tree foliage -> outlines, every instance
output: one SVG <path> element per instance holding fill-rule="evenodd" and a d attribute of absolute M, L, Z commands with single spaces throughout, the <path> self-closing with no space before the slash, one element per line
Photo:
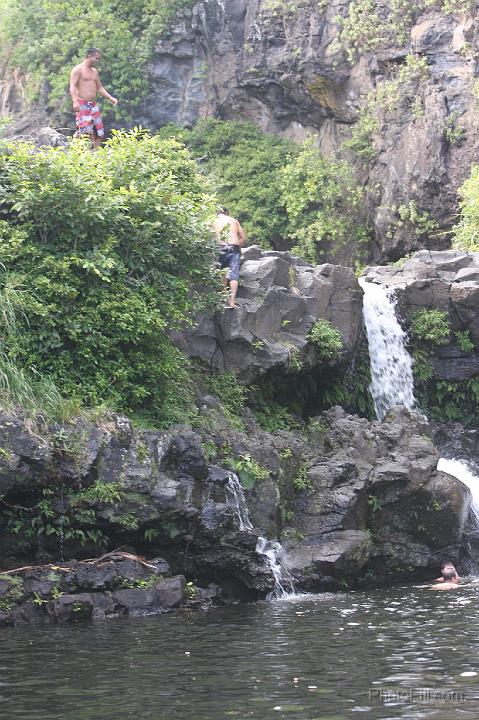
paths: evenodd
<path fill-rule="evenodd" d="M 200 122 L 191 130 L 168 126 L 159 131 L 162 137 L 175 137 L 185 142 L 213 182 L 220 200 L 245 226 L 250 242 L 277 249 L 290 249 L 312 263 L 331 259 L 349 263 L 352 256 L 359 259 L 358 246 L 364 247 L 368 240 L 368 228 L 364 213 L 364 194 L 358 183 L 351 166 L 344 160 L 323 157 L 311 140 L 303 144 L 294 144 L 263 132 L 251 123 L 211 119 Z"/>
<path fill-rule="evenodd" d="M 423 344 L 427 346 L 435 346 L 448 345 L 450 338 L 450 325 L 447 311 L 423 308 L 414 313 L 411 319 L 410 326 L 411 335 L 416 344 Z"/>
<path fill-rule="evenodd" d="M 186 149 L 174 141 L 164 141 L 137 130 L 127 133 L 116 133 L 96 154 L 86 151 L 81 141 L 73 142 L 67 152 L 49 148 L 34 152 L 30 144 L 3 144 L 0 155 L 0 254 L 4 270 L 3 287 L 14 278 L 17 289 L 16 322 L 2 350 L 24 368 L 34 367 L 51 376 L 63 392 L 91 404 L 105 401 L 122 410 L 147 412 L 159 420 L 189 403 L 187 361 L 168 340 L 168 331 L 186 323 L 191 313 L 213 302 L 217 280 L 213 267 L 214 245 L 208 228 L 214 206 L 204 179 L 199 174 Z"/>

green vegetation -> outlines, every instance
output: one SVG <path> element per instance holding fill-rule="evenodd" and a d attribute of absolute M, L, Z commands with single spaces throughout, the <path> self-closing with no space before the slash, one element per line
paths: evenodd
<path fill-rule="evenodd" d="M 449 344 L 450 334 L 450 326 L 447 311 L 422 309 L 416 312 L 412 317 L 410 323 L 410 330 L 413 343 L 419 343 L 431 347 L 445 345 Z"/>
<path fill-rule="evenodd" d="M 293 488 L 298 492 L 305 490 L 309 490 L 313 489 L 313 486 L 311 480 L 308 475 L 308 468 L 306 464 L 302 463 L 299 468 L 292 481 Z"/>
<path fill-rule="evenodd" d="M 348 12 L 345 18 L 337 17 L 341 30 L 339 40 L 348 44 L 348 57 L 351 62 L 362 53 L 374 51 L 380 47 L 397 46 L 403 45 L 408 39 L 410 30 L 417 18 L 427 9 L 433 7 L 441 10 L 445 13 L 465 13 L 471 11 L 474 6 L 473 0 L 417 0 L 413 3 L 408 0 L 391 0 L 386 4 L 376 0 L 352 0 L 348 8 Z"/>
<path fill-rule="evenodd" d="M 236 458 L 231 461 L 231 467 L 238 475 L 244 488 L 248 490 L 253 488 L 256 482 L 267 479 L 269 478 L 270 474 L 268 470 L 260 465 L 250 454 L 245 454 Z"/>
<path fill-rule="evenodd" d="M 457 112 L 453 112 L 447 117 L 446 124 L 444 132 L 446 140 L 452 145 L 459 144 L 465 137 L 465 130 L 458 123 L 458 116 Z"/>
<path fill-rule="evenodd" d="M 422 383 L 417 383 L 416 394 L 421 405 L 431 419 L 444 422 L 445 420 L 458 421 L 467 426 L 476 427 L 479 422 L 479 377 L 464 381 L 454 382 L 445 380 L 431 379 Z"/>
<path fill-rule="evenodd" d="M 472 168 L 470 178 L 466 180 L 460 189 L 459 193 L 461 200 L 461 218 L 459 222 L 456 226 L 453 241 L 453 248 L 471 252 L 479 252 L 479 166 L 475 165 Z"/>
<path fill-rule="evenodd" d="M 21 577 L 9 574 L 0 574 L 0 581 L 8 583 L 8 587 L 7 589 L 0 598 L 0 611 L 7 612 L 13 608 L 24 595 L 23 588 L 23 581 Z"/>
<path fill-rule="evenodd" d="M 0 383 L 4 391 L 24 388 L 17 398 L 20 405 L 27 392 L 26 368 L 36 368 L 32 390 L 42 389 L 51 393 L 53 406 L 61 394 L 91 405 L 102 404 L 153 418 L 160 426 L 190 417 L 194 393 L 186 359 L 169 341 L 167 331 L 187 324 L 192 313 L 213 305 L 217 296 L 218 278 L 213 268 L 214 246 L 208 224 L 215 209 L 205 181 L 199 174 L 187 150 L 173 140 L 163 141 L 136 130 L 117 134 L 97 153 L 86 152 L 81 142 L 73 142 L 67 153 L 49 148 L 33 153 L 30 145 L 4 143 L 0 148 L 1 203 L 0 208 L 0 253 L 2 258 L 0 293 L 8 300 L 0 316 L 3 332 L 1 343 Z"/>
<path fill-rule="evenodd" d="M 343 149 L 351 151 L 360 161 L 367 161 L 374 157 L 376 153 L 373 143 L 374 134 L 379 130 L 384 117 L 394 112 L 401 103 L 407 104 L 415 118 L 419 117 L 423 110 L 423 100 L 426 88 L 425 83 L 430 74 L 427 58 L 408 54 L 405 59 L 404 63 L 400 65 L 394 77 L 384 80 L 378 84 L 374 91 L 369 94 L 365 103 L 353 128 L 350 138 L 343 142 Z"/>
<path fill-rule="evenodd" d="M 366 256 L 369 231 L 365 213 L 364 194 L 350 165 L 344 160 L 324 158 L 311 141 L 298 145 L 264 133 L 250 123 L 224 121 L 212 119 L 199 122 L 192 131 L 168 126 L 160 131 L 160 137 L 175 137 L 185 143 L 214 184 L 218 196 L 231 213 L 240 218 L 247 232 L 249 243 L 256 243 L 266 247 L 293 247 L 293 252 L 311 262 L 334 258 L 344 263 L 350 262 L 353 254 L 356 260 L 358 243 Z"/>
<path fill-rule="evenodd" d="M 345 160 L 324 159 L 312 142 L 308 141 L 303 146 L 300 152 L 284 169 L 282 175 L 282 188 L 287 212 L 294 230 L 292 236 L 296 243 L 292 250 L 311 262 L 317 262 L 317 258 L 347 262 L 353 254 L 357 258 L 361 248 L 366 248 L 369 237 L 369 230 L 365 213 L 364 193 L 357 181 L 352 169 Z"/>
<path fill-rule="evenodd" d="M 105 496 L 96 497 L 96 487 L 77 492 L 67 491 L 63 488 L 45 488 L 30 498 L 26 497 L 22 500 L 22 504 L 11 504 L 5 505 L 0 514 L 0 523 L 3 527 L 3 531 L 19 535 L 23 542 L 32 543 L 40 536 L 62 538 L 67 541 L 76 541 L 83 545 L 87 543 L 92 543 L 99 547 L 105 547 L 109 540 L 98 527 L 94 506 L 96 502 L 106 505 L 115 501 L 109 491 Z"/>
<path fill-rule="evenodd" d="M 431 419 L 439 421 L 459 421 L 467 426 L 476 426 L 479 421 L 479 378 L 455 382 L 447 380 L 439 379 L 435 376 L 432 361 L 434 349 L 448 344 L 451 340 L 451 330 L 447 311 L 422 309 L 413 315 L 410 324 L 411 347 L 413 358 L 413 370 L 415 382 L 415 393 L 420 405 Z M 455 332 L 454 336 L 457 346 L 464 352 L 473 352 L 474 346 L 468 330 Z"/>
<path fill-rule="evenodd" d="M 340 358 L 343 347 L 342 337 L 340 331 L 331 324 L 328 320 L 320 319 L 313 326 L 308 335 L 309 341 L 315 345 L 320 358 L 325 360 L 338 359 Z"/>
<path fill-rule="evenodd" d="M 177 13 L 193 4 L 193 0 L 105 0 L 100 4 L 92 0 L 84 0 L 80 3 L 70 0 L 0 0 L 0 55 L 2 62 L 20 70 L 26 77 L 26 93 L 31 100 L 37 99 L 41 91 L 49 87 L 49 107 L 70 111 L 70 102 L 67 98 L 69 73 L 73 66 L 83 60 L 87 47 L 96 46 L 102 51 L 102 81 L 119 100 L 118 113 L 123 117 L 135 107 L 148 90 L 148 68 L 155 44 L 160 36 L 167 31 Z"/>
<path fill-rule="evenodd" d="M 460 350 L 467 353 L 473 352 L 475 347 L 473 342 L 471 339 L 469 330 L 462 331 L 456 331 L 455 336 L 456 343 Z"/>
<path fill-rule="evenodd" d="M 204 381 L 209 391 L 218 397 L 226 409 L 233 415 L 238 415 L 244 407 L 246 401 L 247 389 L 241 384 L 233 373 L 218 373 L 205 376 Z"/>
<path fill-rule="evenodd" d="M 257 387 L 251 388 L 254 415 L 259 425 L 268 432 L 274 432 L 281 429 L 293 431 L 301 429 L 301 422 L 299 418 L 292 413 L 290 409 L 272 399 L 266 400 L 261 392 Z"/>
<path fill-rule="evenodd" d="M 418 208 L 415 200 L 411 200 L 407 203 L 401 204 L 396 210 L 396 211 L 400 218 L 398 225 L 403 225 L 404 223 L 408 223 L 414 227 L 414 233 L 417 237 L 427 235 L 437 228 L 437 222 L 431 218 L 430 214 L 426 211 L 421 212 Z"/>

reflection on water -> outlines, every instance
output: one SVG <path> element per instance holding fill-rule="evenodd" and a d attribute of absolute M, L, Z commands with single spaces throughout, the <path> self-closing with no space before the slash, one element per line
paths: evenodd
<path fill-rule="evenodd" d="M 474 720 L 479 717 L 479 584 L 450 592 L 433 593 L 421 587 L 396 588 L 383 591 L 312 595 L 274 602 L 221 608 L 206 614 L 182 614 L 72 626 L 30 627 L 2 630 L 0 656 L 0 706 L 4 720 L 220 720 L 279 720 L 284 717 L 300 720 L 339 720 L 357 718 L 399 718 L 419 720 Z"/>

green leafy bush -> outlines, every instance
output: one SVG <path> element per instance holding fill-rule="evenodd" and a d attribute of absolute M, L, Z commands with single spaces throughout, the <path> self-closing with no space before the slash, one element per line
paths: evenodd
<path fill-rule="evenodd" d="M 474 344 L 471 339 L 469 330 L 462 331 L 457 331 L 455 335 L 456 343 L 461 351 L 469 353 L 474 351 Z"/>
<path fill-rule="evenodd" d="M 219 373 L 205 376 L 205 381 L 207 386 L 210 391 L 219 397 L 225 407 L 233 414 L 239 414 L 245 405 L 247 391 L 245 387 L 241 384 L 233 373 Z"/>
<path fill-rule="evenodd" d="M 4 144 L 0 150 L 0 176 L 3 193 L 0 197 L 0 253 L 6 275 L 16 279 L 18 308 L 15 332 L 10 333 L 3 351 L 21 368 L 36 368 L 41 373 L 51 377 L 62 393 L 92 405 L 105 401 L 123 410 L 148 414 L 162 423 L 183 419 L 192 406 L 187 360 L 169 341 L 168 330 L 184 326 L 192 314 L 213 302 L 218 277 L 213 268 L 214 244 L 208 227 L 214 207 L 206 186 L 187 150 L 173 140 L 163 141 L 136 130 L 129 133 L 118 133 L 97 153 L 86 152 L 81 142 L 74 142 L 66 153 L 52 148 L 34 152 L 28 144 Z"/>
<path fill-rule="evenodd" d="M 338 359 L 341 355 L 343 347 L 342 336 L 338 329 L 333 326 L 328 320 L 322 319 L 316 321 L 308 335 L 308 340 L 317 347 L 317 351 L 320 357 L 325 360 Z"/>
<path fill-rule="evenodd" d="M 479 378 L 476 377 L 466 381 L 452 382 L 452 381 L 432 379 L 416 388 L 416 395 L 419 401 L 420 405 L 431 419 L 441 421 L 459 421 L 466 426 L 477 427 L 479 420 Z"/>
<path fill-rule="evenodd" d="M 429 8 L 435 8 L 445 13 L 463 13 L 472 11 L 474 4 L 474 0 L 416 0 L 412 2 L 408 0 L 391 0 L 387 4 L 378 0 L 353 0 L 349 3 L 346 18 L 337 17 L 338 21 L 342 27 L 340 37 L 342 41 L 348 44 L 348 57 L 352 61 L 361 53 L 373 51 L 378 48 L 394 45 L 400 46 L 407 42 L 410 30 L 418 17 Z"/>
<path fill-rule="evenodd" d="M 416 312 L 411 318 L 410 327 L 411 334 L 413 341 L 425 343 L 425 344 L 435 346 L 448 345 L 450 337 L 450 326 L 447 311 L 422 309 Z"/>
<path fill-rule="evenodd" d="M 270 475 L 268 470 L 260 465 L 248 452 L 231 461 L 231 466 L 234 471 L 238 473 L 239 477 L 244 488 L 248 490 L 253 488 L 257 480 L 258 481 L 269 479 Z"/>

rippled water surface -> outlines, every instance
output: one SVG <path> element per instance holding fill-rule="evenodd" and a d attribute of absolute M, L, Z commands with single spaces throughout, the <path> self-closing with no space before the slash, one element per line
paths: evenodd
<path fill-rule="evenodd" d="M 182 614 L 104 622 L 90 625 L 15 628 L 0 631 L 0 717 L 5 720 L 183 720 L 256 719 L 339 720 L 357 718 L 411 718 L 415 720 L 479 719 L 479 584 L 450 592 L 432 592 L 420 587 L 396 588 L 382 591 L 304 596 L 289 600 L 222 608 L 203 614 Z"/>

